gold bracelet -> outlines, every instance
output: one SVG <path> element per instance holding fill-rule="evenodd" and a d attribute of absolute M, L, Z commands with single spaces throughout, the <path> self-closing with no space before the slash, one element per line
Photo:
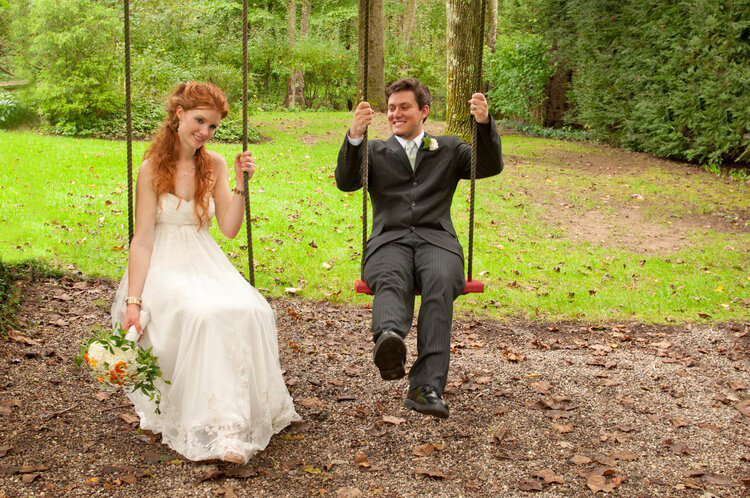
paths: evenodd
<path fill-rule="evenodd" d="M 126 305 L 134 304 L 139 306 L 140 308 L 142 305 L 142 300 L 140 297 L 130 296 L 132 297 L 127 297 L 125 301 Z"/>
<path fill-rule="evenodd" d="M 241 190 L 235 187 L 236 188 L 233 188 L 232 192 L 238 195 L 245 195 L 245 191 L 243 190 Z"/>

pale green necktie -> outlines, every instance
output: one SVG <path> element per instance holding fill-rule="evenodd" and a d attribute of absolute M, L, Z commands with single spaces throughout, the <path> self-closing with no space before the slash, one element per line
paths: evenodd
<path fill-rule="evenodd" d="M 417 151 L 417 146 L 415 141 L 411 140 L 406 142 L 406 153 L 412 168 L 414 171 L 416 161 Z"/>

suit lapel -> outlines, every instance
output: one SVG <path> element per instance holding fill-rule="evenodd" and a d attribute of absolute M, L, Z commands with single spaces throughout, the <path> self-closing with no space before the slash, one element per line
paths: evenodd
<path fill-rule="evenodd" d="M 405 151 L 394 135 L 392 135 L 386 142 L 388 147 L 399 159 L 403 166 L 405 166 L 410 174 L 413 174 L 412 168 Z"/>
<path fill-rule="evenodd" d="M 416 172 L 419 167 L 422 160 L 426 155 L 432 152 L 424 147 L 425 140 L 429 135 L 425 132 L 422 143 L 418 150 L 415 162 L 415 166 L 414 171 Z"/>

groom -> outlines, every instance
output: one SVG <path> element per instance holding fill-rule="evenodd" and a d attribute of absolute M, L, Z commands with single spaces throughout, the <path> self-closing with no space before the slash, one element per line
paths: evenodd
<path fill-rule="evenodd" d="M 424 125 L 430 110 L 431 95 L 427 87 L 412 77 L 393 82 L 386 90 L 388 123 L 393 134 L 388 140 L 369 140 L 369 190 L 373 207 L 373 227 L 365 254 L 364 277 L 374 294 L 372 309 L 373 357 L 383 379 L 396 381 L 405 375 L 406 348 L 404 339 L 411 326 L 414 309 L 415 292 L 421 292 L 422 298 L 417 327 L 417 343 L 418 357 L 409 372 L 409 393 L 403 405 L 419 412 L 446 419 L 449 414 L 448 406 L 441 398 L 448 374 L 453 301 L 461 294 L 465 284 L 463 252 L 451 221 L 450 211 L 452 199 L 459 180 L 470 178 L 471 147 L 455 136 L 431 137 L 424 132 Z M 374 113 L 368 102 L 362 102 L 356 109 L 352 125 L 340 150 L 335 176 L 338 188 L 343 191 L 354 191 L 362 187 L 360 167 L 363 151 L 363 137 Z M 484 95 L 475 92 L 470 101 L 470 109 L 478 125 L 477 178 L 495 176 L 502 171 L 501 143 Z"/>

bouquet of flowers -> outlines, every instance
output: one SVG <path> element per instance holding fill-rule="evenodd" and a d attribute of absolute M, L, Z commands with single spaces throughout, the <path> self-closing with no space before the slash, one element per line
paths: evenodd
<path fill-rule="evenodd" d="M 107 390 L 124 389 L 130 389 L 130 392 L 140 391 L 156 404 L 155 413 L 160 414 L 159 406 L 161 398 L 160 391 L 155 385 L 155 380 L 162 377 L 157 357 L 151 352 L 151 348 L 145 349 L 137 344 L 137 334 L 134 328 L 127 334 L 122 328 L 118 327 L 111 331 L 103 331 L 96 334 L 82 344 L 81 353 L 73 359 L 78 366 L 86 365 L 92 377 L 96 379 L 102 388 Z M 167 385 L 170 381 L 162 379 Z"/>

